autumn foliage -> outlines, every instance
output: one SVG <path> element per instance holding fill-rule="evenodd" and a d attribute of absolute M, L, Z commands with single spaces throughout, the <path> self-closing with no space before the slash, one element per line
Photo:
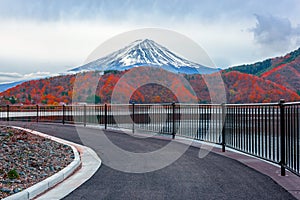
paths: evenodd
<path fill-rule="evenodd" d="M 121 72 L 119 71 L 112 71 L 101 74 L 96 71 L 86 72 L 73 75 L 58 76 L 44 79 L 28 81 L 6 91 L 0 93 L 0 105 L 13 104 L 47 104 L 51 105 L 68 104 L 81 102 L 92 103 L 110 103 L 112 95 L 117 84 L 119 89 L 115 97 L 118 103 L 127 103 L 131 101 L 138 103 L 168 103 L 172 102 L 195 103 L 210 103 L 212 95 L 216 96 L 221 94 L 217 85 L 213 91 L 208 88 L 203 76 L 199 74 L 187 75 L 171 73 L 159 68 L 141 67 Z M 257 76 L 236 71 L 223 71 L 218 74 L 205 75 L 205 78 L 213 79 L 220 74 L 224 82 L 227 103 L 276 102 L 283 97 L 287 101 L 296 101 L 300 99 L 297 93 L 300 87 L 300 79 L 291 77 L 291 73 L 300 78 L 298 68 L 299 59 L 294 59 L 291 63 L 285 64 L 281 64 L 260 76 Z M 121 78 L 130 72 L 129 78 L 122 82 Z M 162 84 L 158 84 L 153 80 L 155 79 Z M 131 97 L 128 100 L 127 96 Z"/>

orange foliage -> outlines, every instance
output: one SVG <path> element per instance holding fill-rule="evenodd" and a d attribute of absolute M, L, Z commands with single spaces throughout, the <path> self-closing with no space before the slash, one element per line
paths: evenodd
<path fill-rule="evenodd" d="M 100 97 L 101 103 L 110 103 L 113 90 L 121 77 L 129 71 L 113 72 L 101 75 L 97 72 L 88 72 L 72 75 L 60 76 L 25 82 L 0 94 L 0 105 L 10 104 L 13 97 L 17 104 L 49 104 L 56 105 L 62 103 L 68 104 L 72 103 L 73 96 L 79 101 L 85 102 L 92 93 Z M 131 75 L 125 83 L 120 85 L 121 91 L 116 96 L 117 100 L 121 102 L 125 99 L 125 97 L 131 94 L 131 100 L 137 103 L 160 103 L 183 102 L 187 103 L 191 102 L 210 103 L 210 98 L 221 94 L 217 85 L 214 91 L 209 91 L 202 76 L 198 74 L 190 75 L 186 75 L 176 74 L 159 69 L 155 70 L 144 67 L 138 70 L 130 71 Z M 264 78 L 232 71 L 233 72 L 222 73 L 222 77 L 224 81 L 225 85 L 228 102 L 233 103 L 264 102 L 276 102 L 283 97 L 287 101 L 291 101 L 300 100 L 299 94 L 283 85 L 278 84 L 266 79 L 268 76 L 264 74 Z M 158 77 L 163 85 L 159 85 L 151 82 L 150 77 Z M 139 86 L 137 90 L 133 91 L 133 82 Z M 75 81 L 81 83 L 76 85 L 76 92 L 73 92 Z M 206 75 L 206 78 L 213 78 L 216 74 Z M 269 77 L 276 72 L 281 69 L 272 71 Z M 284 76 L 276 74 L 276 77 L 284 78 Z M 146 82 L 151 83 L 145 85 L 139 84 Z M 98 82 L 97 86 L 91 85 Z M 190 84 L 192 88 L 189 88 L 187 84 Z"/>

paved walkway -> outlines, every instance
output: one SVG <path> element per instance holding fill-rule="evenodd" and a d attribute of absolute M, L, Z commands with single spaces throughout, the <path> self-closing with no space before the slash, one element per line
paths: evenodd
<path fill-rule="evenodd" d="M 190 147 L 184 155 L 171 165 L 160 170 L 152 172 L 139 174 L 125 173 L 109 168 L 105 163 L 110 162 L 110 158 L 98 153 L 103 162 L 100 168 L 93 177 L 65 198 L 66 200 L 87 199 L 186 199 L 273 199 L 294 199 L 294 197 L 270 178 L 234 160 L 214 153 L 210 153 L 203 159 L 198 158 L 199 149 L 194 147 Z M 151 151 L 158 149 L 166 145 L 169 141 L 150 138 L 146 139 L 133 138 L 125 134 L 107 131 L 106 133 L 112 142 L 125 149 L 136 152 Z M 74 127 L 68 125 L 38 124 L 32 123 L 29 128 L 36 130 L 77 143 L 81 144 L 80 139 Z M 97 129 L 87 128 L 81 127 L 88 133 L 93 134 L 97 134 Z"/>

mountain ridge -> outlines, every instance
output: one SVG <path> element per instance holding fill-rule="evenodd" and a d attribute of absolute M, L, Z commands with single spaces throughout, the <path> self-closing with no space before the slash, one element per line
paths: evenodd
<path fill-rule="evenodd" d="M 300 48 L 281 57 L 271 58 L 249 65 L 238 66 L 223 70 L 220 72 L 223 78 L 227 95 L 228 103 L 249 103 L 276 102 L 280 99 L 284 99 L 287 101 L 300 101 L 300 95 Z M 72 103 L 73 89 L 74 81 L 79 77 L 82 83 L 80 92 L 77 94 L 83 102 L 91 100 L 97 96 L 97 103 L 109 103 L 111 95 L 115 85 L 120 77 L 132 69 L 127 69 L 123 71 L 109 70 L 104 72 L 103 75 L 97 71 L 82 72 L 77 74 L 72 74 L 25 82 L 5 91 L 0 93 L 0 105 L 13 104 L 55 104 L 64 103 L 68 104 Z M 177 101 L 172 92 L 161 87 L 149 84 L 134 93 L 133 100 L 139 103 L 162 103 Z M 174 80 L 174 75 L 183 76 L 190 82 L 196 93 L 199 103 L 210 103 L 210 95 L 201 74 L 181 74 L 168 72 L 173 75 L 167 75 L 166 80 Z M 89 96 L 88 92 L 91 87 L 88 80 L 95 80 L 99 80 L 99 88 L 94 96 Z M 190 98 L 194 98 L 186 88 L 179 88 L 181 92 Z M 145 77 L 143 73 L 135 77 L 134 81 L 142 81 Z M 158 76 L 166 70 L 162 68 L 157 68 L 156 72 Z M 214 73 L 207 76 L 214 76 Z"/>
<path fill-rule="evenodd" d="M 230 67 L 226 69 L 223 69 L 227 72 L 232 71 L 238 71 L 242 73 L 250 74 L 258 76 L 260 76 L 266 72 L 267 72 L 274 68 L 280 66 L 278 65 L 283 65 L 291 62 L 298 58 L 300 55 L 300 46 L 299 48 L 291 52 L 286 54 L 283 56 L 281 56 L 273 58 L 268 58 L 262 61 L 256 62 L 252 64 L 247 64 L 235 66 Z"/>
<path fill-rule="evenodd" d="M 4 83 L 0 84 L 0 92 L 2 92 L 8 89 L 16 86 L 24 82 L 27 82 L 25 80 L 23 81 L 19 81 L 7 83 Z"/>
<path fill-rule="evenodd" d="M 67 104 L 71 104 L 74 96 L 77 101 L 92 103 L 91 99 L 97 99 L 97 103 L 110 103 L 112 93 L 116 84 L 123 75 L 130 70 L 125 71 L 114 71 L 101 75 L 96 71 L 85 72 L 77 74 L 53 77 L 45 79 L 35 80 L 23 83 L 0 94 L 0 105 L 13 104 L 44 104 L 57 105 L 62 103 Z M 296 101 L 300 100 L 300 96 L 293 91 L 266 79 L 252 75 L 242 73 L 235 71 L 226 73 L 222 73 L 228 101 L 227 103 L 257 103 L 276 102 L 280 99 L 284 98 L 288 101 Z M 210 103 L 210 95 L 215 95 L 213 91 L 209 91 L 201 74 L 187 74 L 183 76 L 190 84 L 196 93 L 195 97 L 186 87 L 177 87 L 181 84 L 177 81 L 182 79 L 182 75 L 172 73 L 162 69 L 154 70 L 155 76 L 160 76 L 165 73 L 165 81 L 171 81 L 172 88 L 185 97 L 185 103 L 194 102 L 197 97 L 199 103 Z M 177 99 L 170 89 L 158 85 L 148 84 L 143 87 L 136 90 L 132 96 L 131 100 L 137 103 L 164 103 L 177 102 Z M 89 89 L 93 87 L 91 84 L 98 80 L 99 82 L 95 94 L 90 94 Z M 140 82 L 145 78 L 142 73 L 141 75 L 131 77 L 131 82 L 135 81 Z M 126 94 L 131 91 L 125 90 L 118 94 L 119 98 L 124 99 Z M 81 83 L 74 94 L 73 88 L 75 80 Z M 150 67 L 142 67 L 145 73 L 150 73 L 146 71 Z M 122 87 L 127 88 L 132 88 L 125 83 Z M 215 76 L 213 74 L 206 76 Z"/>
<path fill-rule="evenodd" d="M 254 75 L 261 78 L 265 79 L 286 87 L 286 88 L 291 90 L 299 94 L 300 94 L 300 48 L 297 49 L 283 56 L 272 58 L 267 59 L 263 61 L 248 65 L 242 65 L 233 67 L 223 70 L 223 72 L 227 73 L 232 71 L 236 71 L 247 74 Z"/>
<path fill-rule="evenodd" d="M 197 63 L 188 60 L 184 58 L 177 55 L 165 47 L 159 44 L 152 40 L 148 39 L 141 40 L 141 39 L 132 42 L 128 45 L 103 57 L 79 67 L 70 70 L 75 72 L 95 70 L 103 71 L 108 70 L 117 70 L 121 71 L 129 69 L 134 67 L 147 66 L 155 67 L 164 69 L 175 73 L 196 74 L 196 73 L 207 74 L 213 73 L 219 71 L 220 69 L 213 68 L 207 67 Z"/>

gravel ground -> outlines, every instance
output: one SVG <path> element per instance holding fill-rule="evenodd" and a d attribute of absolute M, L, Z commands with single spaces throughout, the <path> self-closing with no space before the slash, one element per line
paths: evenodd
<path fill-rule="evenodd" d="M 24 131 L 8 127 L 0 126 L 0 195 L 0 199 L 4 198 L 10 195 L 21 191 L 47 178 L 56 173 L 71 163 L 74 158 L 74 155 L 71 147 L 53 141 Z"/>

